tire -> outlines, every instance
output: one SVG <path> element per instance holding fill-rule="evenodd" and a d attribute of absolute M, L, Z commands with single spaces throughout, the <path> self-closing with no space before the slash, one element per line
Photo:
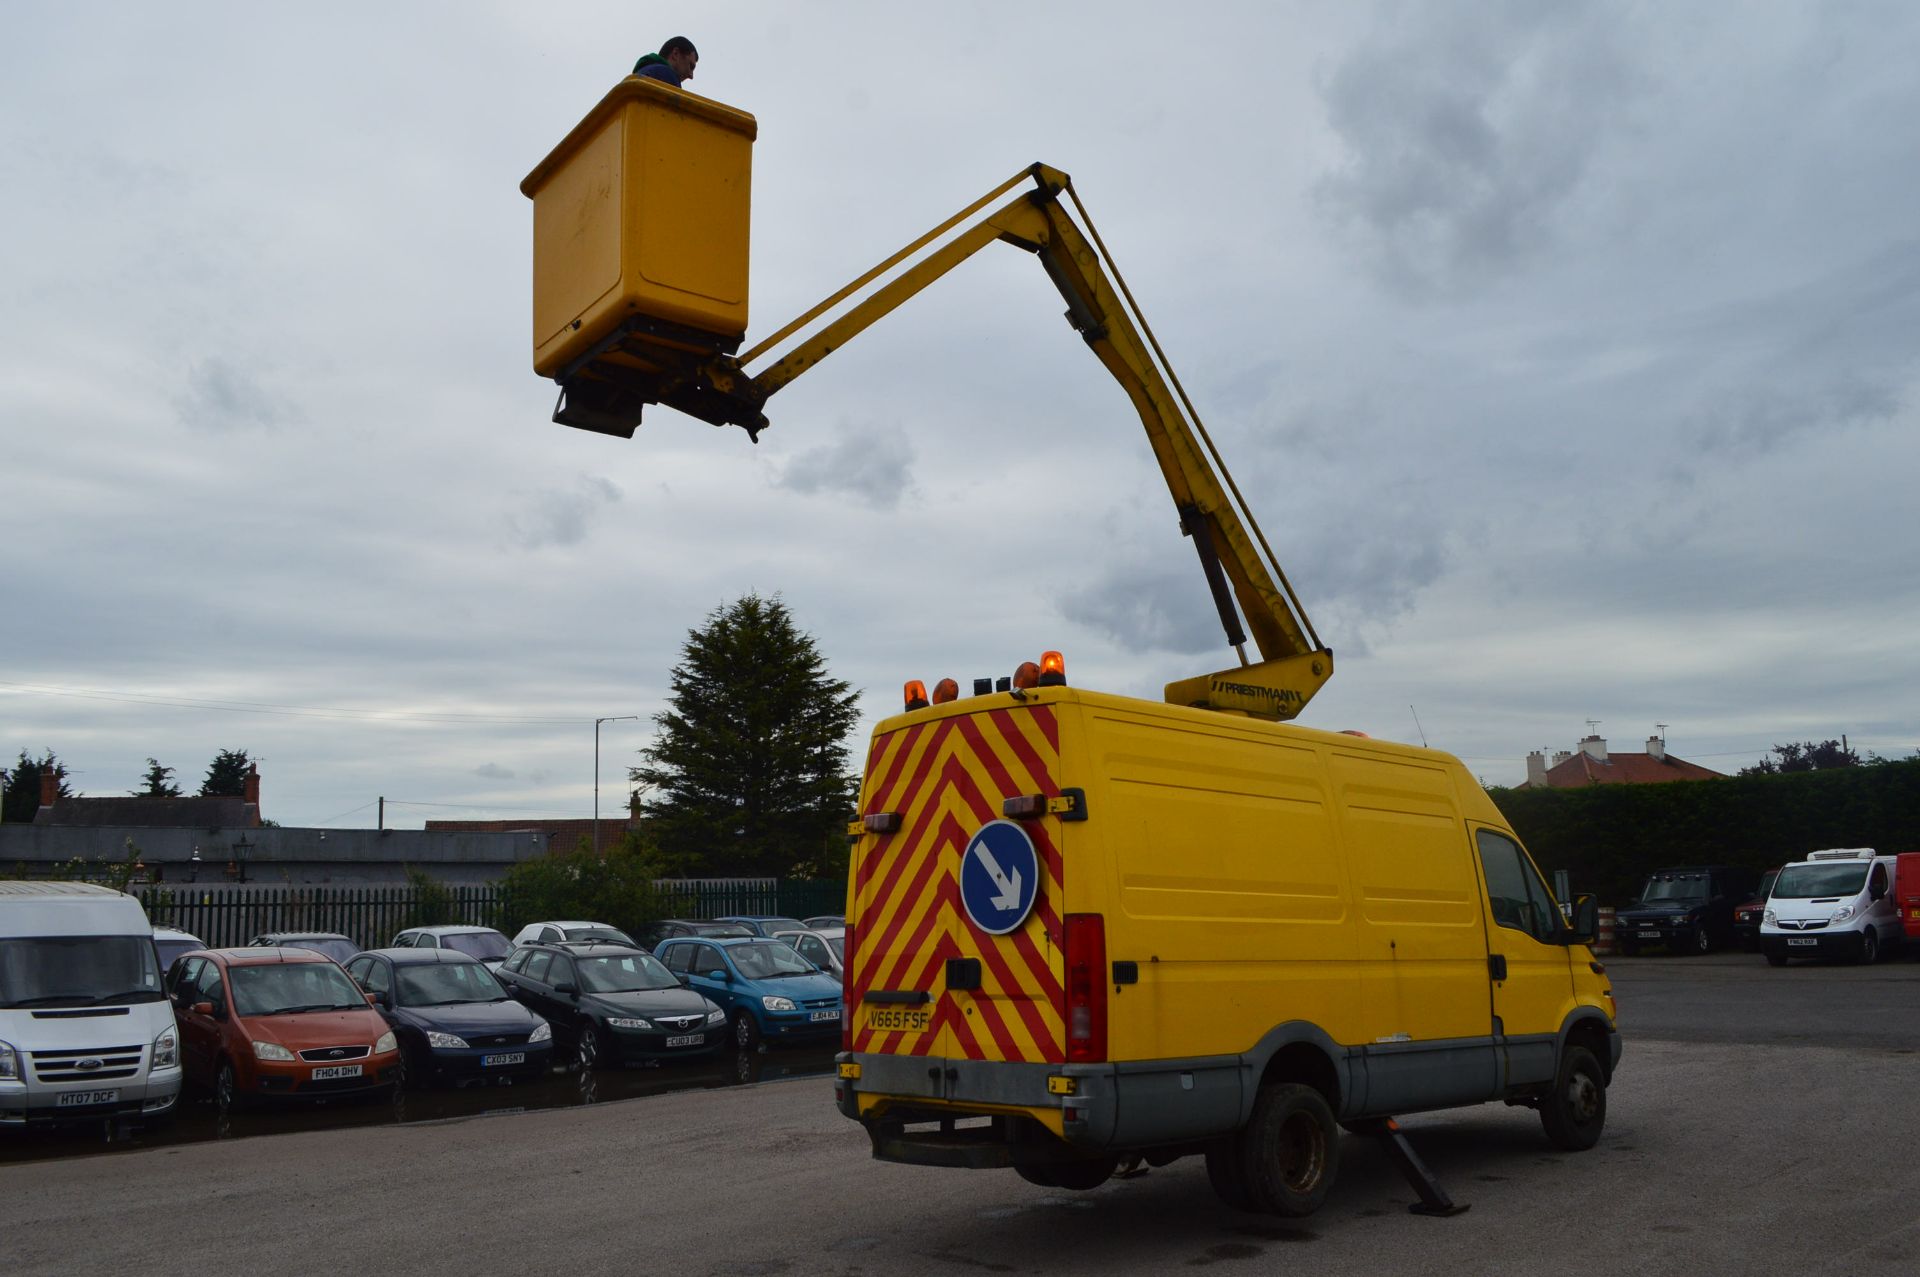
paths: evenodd
<path fill-rule="evenodd" d="M 600 1056 L 600 1046 L 598 1030 L 590 1023 L 580 1029 L 575 1048 L 574 1062 L 579 1072 L 590 1073 L 597 1069 Z"/>
<path fill-rule="evenodd" d="M 1694 955 L 1703 956 L 1711 953 L 1714 947 L 1710 932 L 1704 924 L 1696 930 L 1691 951 Z"/>
<path fill-rule="evenodd" d="M 1786 967 L 1788 959 L 1785 954 L 1769 951 L 1764 954 L 1769 967 Z"/>
<path fill-rule="evenodd" d="M 221 1114 L 230 1114 L 238 1111 L 244 1107 L 244 1101 L 237 1087 L 237 1077 L 230 1062 L 221 1060 L 217 1073 L 214 1086 L 214 1100 L 216 1108 Z"/>
<path fill-rule="evenodd" d="M 1255 1211 L 1289 1217 L 1309 1216 L 1323 1204 L 1337 1172 L 1339 1133 L 1330 1108 L 1320 1092 L 1298 1083 L 1273 1083 L 1261 1088 L 1249 1123 L 1235 1138 L 1239 1148 L 1239 1166 Z"/>
<path fill-rule="evenodd" d="M 752 1049 L 759 1043 L 761 1036 L 759 1027 L 750 1012 L 741 1009 L 734 1012 L 733 1025 L 733 1039 L 736 1047 L 742 1050 Z"/>
<path fill-rule="evenodd" d="M 1207 1146 L 1205 1161 L 1209 1181 L 1217 1197 L 1229 1208 L 1244 1212 L 1254 1212 L 1256 1207 L 1241 1167 L 1238 1138 L 1230 1136 L 1211 1141 Z"/>
<path fill-rule="evenodd" d="M 1863 965 L 1871 965 L 1879 961 L 1880 949 L 1876 931 L 1870 927 L 1862 933 L 1861 948 L 1859 963 Z"/>
<path fill-rule="evenodd" d="M 1060 1186 L 1055 1174 L 1056 1166 L 1050 1164 L 1015 1165 L 1016 1174 L 1027 1183 L 1044 1188 L 1056 1188 Z"/>
<path fill-rule="evenodd" d="M 1111 1177 L 1117 1168 L 1118 1158 L 1107 1157 L 1092 1160 L 1061 1163 L 1050 1168 L 1054 1180 L 1058 1187 L 1075 1191 L 1089 1191 L 1099 1187 Z"/>
<path fill-rule="evenodd" d="M 1604 1073 L 1592 1051 L 1584 1046 L 1569 1044 L 1564 1051 L 1552 1090 L 1542 1097 L 1539 1106 L 1540 1119 L 1549 1141 L 1557 1148 L 1567 1151 L 1586 1151 L 1596 1144 L 1604 1127 L 1606 1112 L 1606 1081 Z"/>

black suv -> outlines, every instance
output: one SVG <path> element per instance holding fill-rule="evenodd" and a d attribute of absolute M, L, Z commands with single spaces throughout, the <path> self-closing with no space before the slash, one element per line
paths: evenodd
<path fill-rule="evenodd" d="M 523 945 L 508 957 L 496 975 L 512 996 L 551 1024 L 556 1037 L 572 1050 L 572 1061 L 582 1068 L 707 1054 L 728 1044 L 727 1014 L 639 947 L 610 942 L 552 942 Z"/>
<path fill-rule="evenodd" d="M 1753 897 L 1760 876 L 1755 870 L 1724 866 L 1686 866 L 1659 870 L 1648 875 L 1636 900 L 1616 912 L 1615 949 L 1623 956 L 1632 956 L 1647 945 L 1662 944 L 1676 954 L 1705 954 L 1733 940 L 1734 908 Z"/>

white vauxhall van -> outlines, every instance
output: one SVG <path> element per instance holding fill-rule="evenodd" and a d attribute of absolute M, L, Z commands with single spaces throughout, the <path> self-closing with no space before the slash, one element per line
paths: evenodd
<path fill-rule="evenodd" d="M 1783 867 L 1773 885 L 1762 920 L 1759 942 L 1770 966 L 1783 966 L 1790 958 L 1845 957 L 1864 963 L 1874 963 L 1883 951 L 1900 943 L 1903 932 L 1893 885 L 1898 858 L 1866 848 L 1844 848 L 1811 852 L 1807 859 Z"/>
<path fill-rule="evenodd" d="M 129 895 L 90 883 L 0 882 L 0 1127 L 79 1119 L 156 1119 L 172 1111 L 182 1083 L 178 1036 L 171 1004 L 164 996 L 151 926 L 140 904 Z"/>

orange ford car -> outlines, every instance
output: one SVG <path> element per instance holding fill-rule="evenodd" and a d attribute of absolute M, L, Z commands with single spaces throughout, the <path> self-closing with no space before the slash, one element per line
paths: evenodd
<path fill-rule="evenodd" d="M 185 1079 L 210 1089 L 223 1112 L 259 1099 L 318 1100 L 394 1086 L 402 1079 L 403 1064 L 393 1032 L 339 965 L 319 953 L 295 948 L 246 948 L 191 952 L 174 961 L 167 982 L 179 1023 Z"/>

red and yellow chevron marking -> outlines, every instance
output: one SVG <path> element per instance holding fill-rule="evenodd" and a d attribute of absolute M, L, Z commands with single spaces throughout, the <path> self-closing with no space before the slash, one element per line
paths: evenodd
<path fill-rule="evenodd" d="M 974 927 L 959 899 L 959 860 L 977 829 L 1000 816 L 1003 798 L 1021 794 L 1058 795 L 1058 722 L 1051 707 L 1031 706 L 954 716 L 892 732 L 872 745 L 861 812 L 901 812 L 902 828 L 891 836 L 863 838 L 854 864 L 854 951 L 849 957 L 849 1004 L 855 1018 L 853 1049 L 880 1054 L 948 1055 L 977 1060 L 1057 1062 L 1063 1059 L 1062 962 L 1059 947 L 1063 870 L 1054 818 L 1026 823 L 1043 867 L 1034 910 L 1022 927 L 1007 936 L 987 936 Z M 863 1011 L 868 990 L 924 991 L 933 996 L 925 1029 L 868 1029 Z M 945 963 L 955 957 L 981 960 L 982 988 L 948 993 L 945 984 Z"/>

